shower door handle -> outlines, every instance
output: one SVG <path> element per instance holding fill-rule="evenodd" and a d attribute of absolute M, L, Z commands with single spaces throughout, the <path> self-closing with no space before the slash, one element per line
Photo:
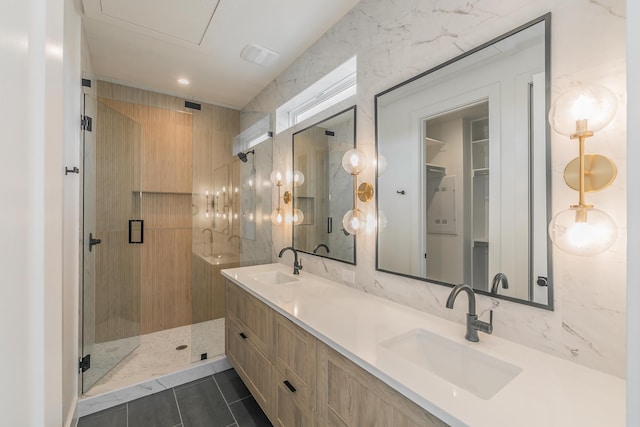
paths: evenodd
<path fill-rule="evenodd" d="M 128 224 L 128 228 L 129 234 L 128 243 L 133 244 L 144 244 L 144 220 L 129 220 Z"/>
<path fill-rule="evenodd" d="M 92 233 L 90 233 L 89 238 L 89 252 L 92 252 L 92 247 L 96 245 L 101 244 L 101 239 L 94 239 Z"/>

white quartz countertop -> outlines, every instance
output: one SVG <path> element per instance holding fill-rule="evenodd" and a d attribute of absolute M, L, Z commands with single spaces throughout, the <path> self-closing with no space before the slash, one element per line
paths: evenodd
<path fill-rule="evenodd" d="M 291 276 L 292 268 L 281 263 L 221 270 L 223 275 L 405 396 L 452 426 L 491 427 L 543 427 L 604 427 L 625 426 L 625 384 L 623 380 L 491 335 L 480 333 L 480 342 L 472 343 L 464 340 L 465 326 L 345 286 L 302 271 L 298 282 L 268 285 L 258 281 L 253 276 L 262 272 L 279 271 Z M 383 341 L 416 329 L 421 328 L 521 368 L 522 372 L 490 399 L 482 399 L 426 370 L 421 369 L 380 345 Z M 461 300 L 457 304 L 467 304 Z"/>

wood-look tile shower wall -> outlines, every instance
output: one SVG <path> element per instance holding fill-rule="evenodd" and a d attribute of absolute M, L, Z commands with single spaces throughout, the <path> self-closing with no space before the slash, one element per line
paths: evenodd
<path fill-rule="evenodd" d="M 201 238 L 192 217 L 192 194 L 203 188 L 210 188 L 216 166 L 231 161 L 232 138 L 239 132 L 239 111 L 202 103 L 201 111 L 185 109 L 183 99 L 106 82 L 98 81 L 98 94 L 99 102 L 131 119 L 140 126 L 139 188 L 132 188 L 130 192 L 141 191 L 142 197 L 132 197 L 132 212 L 139 212 L 144 222 L 144 244 L 140 245 L 139 298 L 130 300 L 130 313 L 119 313 L 117 317 L 135 317 L 135 311 L 139 311 L 140 333 L 148 333 L 224 316 L 224 309 L 194 314 L 192 307 L 192 289 L 201 297 L 200 293 L 214 294 L 214 275 L 198 274 L 197 281 L 202 283 L 192 283 L 192 240 Z M 127 293 L 117 285 L 111 277 L 96 277 L 96 319 L 105 319 L 96 323 L 96 342 L 122 338 L 124 331 L 117 329 L 109 309 L 113 300 L 125 297 Z M 121 274 L 136 274 L 130 267 L 124 267 Z"/>

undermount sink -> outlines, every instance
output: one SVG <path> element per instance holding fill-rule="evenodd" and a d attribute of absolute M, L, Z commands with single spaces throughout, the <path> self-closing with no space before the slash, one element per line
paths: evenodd
<path fill-rule="evenodd" d="M 264 284 L 270 285 L 274 285 L 295 282 L 299 281 L 299 279 L 289 275 L 283 273 L 279 271 L 271 271 L 269 272 L 260 273 L 250 276 L 255 280 Z"/>
<path fill-rule="evenodd" d="M 521 368 L 476 350 L 467 345 L 460 344 L 422 329 L 415 329 L 405 334 L 391 338 L 380 343 L 380 345 L 406 360 L 479 397 L 486 400 L 490 399 L 521 372 Z"/>

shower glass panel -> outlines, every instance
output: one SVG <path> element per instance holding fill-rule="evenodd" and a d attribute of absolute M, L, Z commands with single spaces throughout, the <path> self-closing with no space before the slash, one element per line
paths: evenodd
<path fill-rule="evenodd" d="M 220 274 L 221 269 L 239 266 L 239 247 L 234 216 L 234 209 L 241 190 L 235 186 L 232 177 L 235 170 L 235 164 L 231 152 L 231 143 L 239 128 L 239 115 L 230 113 L 219 107 L 203 104 L 200 110 L 192 111 L 193 143 L 192 147 L 193 167 L 192 175 L 193 185 L 193 192 L 191 196 L 192 212 L 191 222 L 192 236 L 191 266 L 192 270 L 191 293 L 192 322 L 191 327 L 191 362 L 215 358 L 224 354 L 224 336 L 225 294 L 224 278 Z"/>
<path fill-rule="evenodd" d="M 143 231 L 140 208 L 141 158 L 141 128 L 140 124 L 89 95 L 84 96 L 84 115 L 92 118 L 90 126 L 85 126 L 83 146 L 84 153 L 83 166 L 83 280 L 82 305 L 83 313 L 82 338 L 83 356 L 90 355 L 90 368 L 82 374 L 82 391 L 86 391 L 111 370 L 140 344 L 140 318 L 141 246 Z"/>
<path fill-rule="evenodd" d="M 193 323 L 191 327 L 192 347 L 192 361 L 214 358 L 224 353 L 225 280 L 220 272 L 224 269 L 271 262 L 271 199 L 272 189 L 269 177 L 272 169 L 272 139 L 251 147 L 243 162 L 238 156 L 232 156 L 231 140 L 238 133 L 239 123 L 230 117 L 223 121 L 224 126 L 216 132 L 205 132 L 208 114 L 215 114 L 215 108 L 203 105 L 202 110 L 193 112 L 193 178 L 192 213 L 193 235 L 192 260 L 192 311 Z"/>

